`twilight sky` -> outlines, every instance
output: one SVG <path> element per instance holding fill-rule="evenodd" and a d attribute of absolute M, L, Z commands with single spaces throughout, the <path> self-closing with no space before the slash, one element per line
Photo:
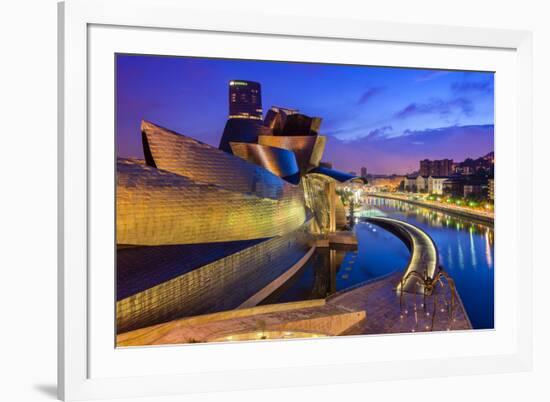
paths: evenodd
<path fill-rule="evenodd" d="M 264 113 L 273 105 L 299 109 L 303 114 L 322 117 L 321 133 L 329 138 L 323 160 L 332 162 L 335 169 L 359 172 L 361 166 L 366 166 L 370 173 L 407 173 L 418 170 L 419 160 L 449 158 L 460 161 L 468 157 L 476 158 L 494 150 L 494 73 L 336 65 L 173 57 L 118 55 L 116 62 L 117 150 L 119 156 L 143 157 L 139 125 L 142 118 L 217 147 L 228 115 L 228 82 L 233 79 L 259 81 L 262 86 L 262 101 Z"/>

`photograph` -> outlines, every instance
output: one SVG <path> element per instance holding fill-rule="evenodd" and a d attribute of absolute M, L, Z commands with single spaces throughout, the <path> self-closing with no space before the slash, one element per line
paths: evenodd
<path fill-rule="evenodd" d="M 547 394 L 550 375 L 550 335 L 548 247 L 550 186 L 546 185 L 550 78 L 550 25 L 542 1 L 507 2 L 466 0 L 455 5 L 427 0 L 317 2 L 282 0 L 276 2 L 153 0 L 29 0 L 6 3 L 3 21 L 3 104 L 2 267 L 2 400 L 10 402 L 84 401 L 189 402 L 345 402 L 366 398 L 388 402 L 417 402 L 443 395 L 448 402 L 471 400 L 537 402 Z"/>
<path fill-rule="evenodd" d="M 118 53 L 114 55 L 115 87 L 115 136 L 116 162 L 115 217 L 116 347 L 239 342 L 452 331 L 495 330 L 494 274 L 495 164 L 494 141 L 495 119 L 494 72 L 269 60 L 260 60 Z"/>

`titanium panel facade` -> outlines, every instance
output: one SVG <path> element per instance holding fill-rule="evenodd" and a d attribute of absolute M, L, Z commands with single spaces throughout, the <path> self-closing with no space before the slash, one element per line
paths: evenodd
<path fill-rule="evenodd" d="M 117 163 L 116 228 L 117 244 L 138 245 L 189 244 L 246 240 L 278 236 L 296 230 L 305 222 L 306 216 L 302 188 L 294 185 L 292 191 L 280 191 L 280 199 L 262 198 L 250 193 L 235 192 L 216 185 L 197 182 L 189 178 L 150 167 L 142 163 L 127 159 L 119 159 Z"/>
<path fill-rule="evenodd" d="M 150 246 L 141 246 L 117 247 L 116 286 L 116 300 L 119 301 L 196 269 L 260 243 L 269 239 L 254 239 L 254 240 L 193 244 Z"/>
<path fill-rule="evenodd" d="M 330 188 L 329 187 L 332 179 L 326 176 L 314 174 L 308 174 L 302 178 L 302 183 L 304 190 L 306 205 L 312 213 L 316 224 L 315 227 L 315 232 L 322 234 L 328 234 L 331 230 L 331 199 L 329 192 Z"/>
<path fill-rule="evenodd" d="M 346 214 L 344 205 L 341 198 L 339 196 L 335 196 L 335 201 L 336 199 L 335 206 L 335 207 L 336 229 L 339 230 L 344 229 L 347 224 Z"/>
<path fill-rule="evenodd" d="M 363 178 L 336 170 L 322 166 L 318 166 L 309 171 L 311 173 L 320 174 L 331 178 L 343 183 L 349 181 L 358 181 L 366 183 L 366 178 Z"/>
<path fill-rule="evenodd" d="M 272 173 L 294 184 L 298 183 L 300 179 L 299 170 L 296 159 L 295 154 L 291 151 L 285 149 L 256 144 L 232 142 L 230 143 L 233 154 L 249 162 L 263 167 Z"/>
<path fill-rule="evenodd" d="M 310 170 L 318 166 L 324 151 L 326 141 L 326 137 L 322 136 L 271 136 L 261 135 L 258 139 L 259 144 L 274 147 L 281 148 L 293 151 L 295 154 L 301 174 L 305 174 Z"/>
<path fill-rule="evenodd" d="M 233 119 L 228 119 L 224 128 L 223 134 L 220 140 L 219 149 L 231 154 L 232 150 L 230 146 L 230 142 L 258 143 L 258 135 L 271 135 L 271 130 L 261 124 L 261 121 L 248 119 L 241 119 L 231 118 Z"/>
<path fill-rule="evenodd" d="M 294 113 L 287 116 L 284 122 L 284 125 L 280 133 L 274 132 L 274 135 L 296 136 L 311 135 L 318 135 L 321 123 L 321 119 L 317 117 L 311 117 L 298 113 Z"/>
<path fill-rule="evenodd" d="M 264 120 L 264 125 L 272 130 L 272 135 L 280 136 L 313 136 L 318 135 L 322 119 L 318 117 L 310 117 L 300 113 L 295 109 L 276 107 L 271 107 L 268 111 Z"/>
<path fill-rule="evenodd" d="M 116 303 L 117 317 L 117 332 L 119 333 L 183 317 L 234 309 L 286 271 L 306 254 L 310 247 L 309 221 L 297 229 L 284 235 L 272 238 L 245 249 L 121 300 Z"/>
<path fill-rule="evenodd" d="M 151 160 L 147 160 L 147 152 L 145 152 L 147 164 L 154 167 L 186 177 L 198 183 L 211 184 L 236 192 L 249 193 L 261 197 L 276 199 L 284 198 L 289 193 L 295 193 L 300 192 L 299 188 L 285 181 L 263 168 L 247 162 L 242 159 L 211 146 L 161 127 L 146 121 L 142 121 L 141 127 L 144 146 L 144 151 L 149 150 Z"/>

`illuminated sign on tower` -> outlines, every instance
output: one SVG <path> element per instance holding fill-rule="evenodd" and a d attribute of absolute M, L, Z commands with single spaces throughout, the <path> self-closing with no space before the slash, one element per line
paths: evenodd
<path fill-rule="evenodd" d="M 235 80 L 229 81 L 229 118 L 251 119 L 256 120 L 262 120 L 261 86 L 259 83 L 251 81 Z"/>

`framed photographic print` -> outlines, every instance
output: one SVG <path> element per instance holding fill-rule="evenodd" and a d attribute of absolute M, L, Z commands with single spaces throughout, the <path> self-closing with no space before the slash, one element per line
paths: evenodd
<path fill-rule="evenodd" d="M 357 21 L 327 21 L 290 15 L 283 25 L 277 16 L 233 13 L 217 15 L 184 8 L 178 1 L 70 1 L 60 4 L 60 148 L 59 395 L 66 400 L 168 394 L 523 370 L 531 366 L 530 277 L 531 195 L 531 35 L 527 32 Z"/>

